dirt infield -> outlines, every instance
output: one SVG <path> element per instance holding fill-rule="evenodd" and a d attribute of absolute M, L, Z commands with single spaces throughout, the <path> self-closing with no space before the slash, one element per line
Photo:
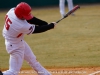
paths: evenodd
<path fill-rule="evenodd" d="M 54 68 L 46 69 L 53 75 L 100 75 L 100 67 L 92 67 L 88 68 Z M 30 69 L 31 70 L 21 70 L 19 73 L 19 75 L 37 75 L 37 74 L 34 70 Z M 97 74 L 94 74 L 95 73 Z"/>

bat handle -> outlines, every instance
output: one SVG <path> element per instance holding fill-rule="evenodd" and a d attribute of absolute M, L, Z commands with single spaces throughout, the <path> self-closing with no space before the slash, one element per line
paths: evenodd
<path fill-rule="evenodd" d="M 62 20 L 59 20 L 55 23 L 58 23 Z"/>
<path fill-rule="evenodd" d="M 55 22 L 58 23 L 63 19 L 67 17 L 69 15 L 64 15 L 66 16 L 62 16 L 64 17 L 59 20 Z"/>
<path fill-rule="evenodd" d="M 55 22 L 58 23 L 63 19 L 66 17 L 64 17 L 59 20 Z"/>
<path fill-rule="evenodd" d="M 61 22 L 59 21 L 55 22 L 57 23 Z"/>

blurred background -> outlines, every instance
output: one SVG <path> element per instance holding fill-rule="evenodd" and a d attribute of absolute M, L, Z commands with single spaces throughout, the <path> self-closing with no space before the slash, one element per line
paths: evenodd
<path fill-rule="evenodd" d="M 0 9 L 5 8 L 9 8 L 14 7 L 19 3 L 23 1 L 28 3 L 29 4 L 33 7 L 40 7 L 53 6 L 58 6 L 59 2 L 59 0 L 11 0 L 7 1 L 5 0 L 1 0 L 0 3 Z M 73 0 L 73 3 L 76 4 L 89 4 L 100 3 L 100 0 Z"/>

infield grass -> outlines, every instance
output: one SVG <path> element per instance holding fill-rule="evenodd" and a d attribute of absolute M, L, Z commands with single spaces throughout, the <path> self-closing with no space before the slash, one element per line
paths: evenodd
<path fill-rule="evenodd" d="M 29 44 L 37 58 L 37 59 L 43 66 L 48 67 L 83 67 L 100 66 L 100 5 L 80 5 L 81 8 L 75 12 L 75 16 L 71 16 L 71 15 L 67 18 L 61 21 L 61 22 L 56 25 L 55 29 L 53 29 L 43 33 L 31 35 L 29 36 L 26 35 L 25 38 L 26 42 Z M 51 7 L 46 8 L 33 8 L 33 10 L 32 12 L 34 15 L 35 16 L 48 22 L 48 23 L 56 21 L 61 18 L 59 11 L 59 7 Z M 4 43 L 4 40 L 2 36 L 2 30 L 4 22 L 4 17 L 7 11 L 7 10 L 5 11 L 0 11 L 0 33 L 1 31 L 0 38 L 0 64 L 1 68 L 8 68 L 9 64 L 9 54 L 7 54 Z M 30 66 L 24 61 L 22 68 L 30 68 Z M 66 6 L 66 13 L 67 11 L 68 10 Z"/>

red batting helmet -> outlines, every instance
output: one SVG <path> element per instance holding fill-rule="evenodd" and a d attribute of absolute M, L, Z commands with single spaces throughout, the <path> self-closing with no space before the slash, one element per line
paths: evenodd
<path fill-rule="evenodd" d="M 22 2 L 18 4 L 15 8 L 15 13 L 18 18 L 23 19 L 29 20 L 30 19 L 34 16 L 31 15 L 31 9 L 30 5 L 26 4 L 28 3 Z"/>

